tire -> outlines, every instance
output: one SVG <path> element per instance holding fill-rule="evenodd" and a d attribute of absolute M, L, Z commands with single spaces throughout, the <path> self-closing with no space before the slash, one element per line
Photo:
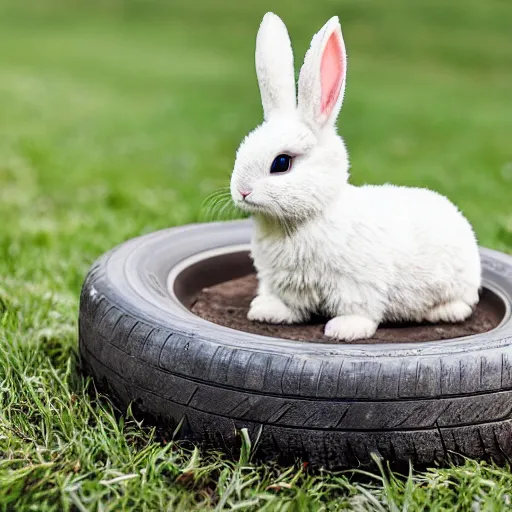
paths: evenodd
<path fill-rule="evenodd" d="M 252 440 L 258 439 L 255 453 L 259 458 L 289 461 L 297 458 L 326 468 L 342 468 L 371 463 L 373 452 L 395 463 L 429 464 L 446 460 L 450 453 L 502 462 L 512 456 L 512 257 L 487 249 L 481 249 L 484 282 L 503 302 L 503 320 L 498 327 L 486 333 L 457 339 L 422 343 L 336 345 L 288 341 L 233 330 L 205 321 L 188 311 L 167 286 L 168 276 L 187 268 L 187 261 L 200 260 L 205 251 L 228 253 L 248 244 L 252 225 L 247 221 L 187 226 L 165 230 L 128 241 L 101 257 L 91 268 L 83 285 L 80 302 L 79 327 L 80 354 L 84 370 L 93 376 L 99 389 L 110 393 L 120 407 L 126 408 L 130 403 L 171 432 L 179 424 L 181 437 L 235 453 L 237 446 L 237 429 L 247 428 Z M 215 280 L 215 272 L 208 272 L 206 277 Z"/>

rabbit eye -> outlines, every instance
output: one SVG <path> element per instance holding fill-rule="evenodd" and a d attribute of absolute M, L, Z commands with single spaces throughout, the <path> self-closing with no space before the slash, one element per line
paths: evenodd
<path fill-rule="evenodd" d="M 272 164 L 270 169 L 270 173 L 282 173 L 288 171 L 291 167 L 292 157 L 286 154 L 279 154 L 274 160 Z"/>

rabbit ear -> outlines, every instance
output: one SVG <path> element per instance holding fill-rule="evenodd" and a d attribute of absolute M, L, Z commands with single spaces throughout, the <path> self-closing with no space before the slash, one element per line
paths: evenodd
<path fill-rule="evenodd" d="M 319 130 L 328 124 L 334 126 L 342 103 L 345 85 L 346 67 L 347 62 L 345 47 L 339 22 L 338 17 L 332 17 L 313 38 L 301 69 L 299 80 L 298 107 L 307 122 Z"/>
<path fill-rule="evenodd" d="M 290 39 L 285 25 L 277 15 L 270 12 L 264 16 L 257 35 L 255 60 L 259 86 L 264 112 L 265 121 L 276 111 L 283 111 L 296 110 L 296 99 L 293 56 Z"/>

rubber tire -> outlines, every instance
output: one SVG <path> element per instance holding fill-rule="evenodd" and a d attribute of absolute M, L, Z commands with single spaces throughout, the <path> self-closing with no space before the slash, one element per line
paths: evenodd
<path fill-rule="evenodd" d="M 131 403 L 170 432 L 180 423 L 180 437 L 235 452 L 238 445 L 236 429 L 247 428 L 252 439 L 257 440 L 256 454 L 259 458 L 289 461 L 297 458 L 326 468 L 342 468 L 371 463 L 372 451 L 395 463 L 412 461 L 418 465 L 444 461 L 451 451 L 469 457 L 503 462 L 512 456 L 512 317 L 512 257 L 482 248 L 483 282 L 494 289 L 506 303 L 506 315 L 499 327 L 487 333 L 459 339 L 412 344 L 338 345 L 297 342 L 254 335 L 212 324 L 188 312 L 167 290 L 167 275 L 184 259 L 210 249 L 248 243 L 251 231 L 250 221 L 187 226 L 166 230 L 128 241 L 101 257 L 89 271 L 81 292 L 79 322 L 80 353 L 85 371 L 93 375 L 100 390 L 108 391 L 123 409 Z"/>

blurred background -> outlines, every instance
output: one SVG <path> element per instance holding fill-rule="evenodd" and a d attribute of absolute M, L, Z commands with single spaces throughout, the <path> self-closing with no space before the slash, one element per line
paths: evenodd
<path fill-rule="evenodd" d="M 27 1 L 3 0 L 0 5 L 0 256 L 2 275 L 16 274 L 19 280 L 36 279 L 54 290 L 59 288 L 75 297 L 88 264 L 103 251 L 132 236 L 173 225 L 201 220 L 201 201 L 214 190 L 228 184 L 236 149 L 242 137 L 261 121 L 262 115 L 254 68 L 255 36 L 263 14 L 271 9 L 288 24 L 299 68 L 313 33 L 332 15 L 339 15 L 348 51 L 348 76 L 345 102 L 338 124 L 350 150 L 353 183 L 391 183 L 430 187 L 453 199 L 473 223 L 482 244 L 512 252 L 512 3 L 508 0 L 320 0 L 310 1 L 282 0 L 250 2 L 231 0 L 49 0 Z"/>

